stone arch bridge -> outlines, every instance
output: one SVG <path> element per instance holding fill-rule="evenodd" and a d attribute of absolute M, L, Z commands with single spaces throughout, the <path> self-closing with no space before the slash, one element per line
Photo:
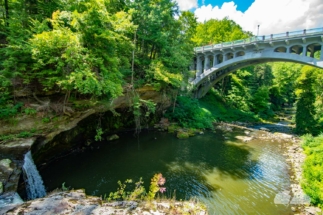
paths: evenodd
<path fill-rule="evenodd" d="M 195 78 L 191 78 L 190 82 L 194 90 L 196 98 L 201 98 L 220 80 L 232 72 L 244 67 L 251 65 L 269 62 L 277 62 L 279 61 L 299 63 L 307 65 L 311 65 L 319 68 L 323 68 L 323 54 L 320 55 L 319 59 L 315 58 L 316 52 L 320 51 L 323 53 L 323 28 L 315 28 L 317 29 L 312 29 L 282 33 L 280 34 L 273 34 L 266 36 L 258 36 L 246 39 L 194 48 L 195 54 L 194 64 L 192 65 L 191 69 L 196 70 L 196 74 Z"/>

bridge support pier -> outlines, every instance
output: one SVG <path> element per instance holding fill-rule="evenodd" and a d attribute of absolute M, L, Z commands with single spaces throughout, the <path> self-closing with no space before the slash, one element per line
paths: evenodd
<path fill-rule="evenodd" d="M 302 54 L 305 58 L 307 55 L 307 46 L 305 46 L 307 45 L 303 46 L 303 52 Z"/>
<path fill-rule="evenodd" d="M 215 54 L 213 57 L 213 67 L 215 67 L 218 63 L 217 56 Z"/>
<path fill-rule="evenodd" d="M 205 62 L 204 71 L 208 70 L 210 67 L 210 60 L 208 56 L 206 54 L 205 56 Z"/>
<path fill-rule="evenodd" d="M 197 59 L 197 75 L 196 73 L 197 76 L 201 74 L 202 74 L 202 62 L 201 57 L 198 56 Z"/>

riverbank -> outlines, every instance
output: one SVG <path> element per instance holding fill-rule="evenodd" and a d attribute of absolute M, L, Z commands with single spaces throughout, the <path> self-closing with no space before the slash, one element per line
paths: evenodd
<path fill-rule="evenodd" d="M 291 184 L 289 189 L 283 191 L 277 195 L 276 194 L 275 202 L 279 204 L 291 205 L 291 209 L 295 215 L 321 215 L 322 211 L 320 208 L 310 205 L 310 199 L 304 192 L 301 186 L 302 178 L 302 167 L 304 163 L 306 156 L 303 149 L 301 145 L 301 139 L 296 135 L 292 133 L 291 129 L 281 123 L 276 124 L 269 124 L 269 127 L 265 124 L 253 126 L 242 123 L 221 123 L 217 125 L 217 128 L 228 131 L 230 131 L 234 128 L 243 129 L 249 137 L 244 137 L 243 141 L 247 143 L 247 142 L 256 138 L 258 139 L 274 141 L 275 140 L 281 142 L 281 146 L 283 149 L 283 154 L 286 158 L 286 161 L 289 167 L 290 180 Z"/>

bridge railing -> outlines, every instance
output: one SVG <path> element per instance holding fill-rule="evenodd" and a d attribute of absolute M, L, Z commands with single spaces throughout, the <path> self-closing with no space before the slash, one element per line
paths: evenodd
<path fill-rule="evenodd" d="M 282 33 L 260 36 L 256 36 L 245 39 L 237 40 L 236 41 L 224 42 L 219 44 L 215 44 L 199 47 L 194 48 L 195 53 L 196 52 L 202 52 L 217 49 L 221 49 L 226 47 L 241 46 L 239 45 L 251 44 L 255 42 L 262 41 L 270 41 L 286 39 L 296 37 L 302 36 L 319 34 L 323 34 L 323 28 L 315 28 L 313 29 L 307 29 L 301 30 Z"/>

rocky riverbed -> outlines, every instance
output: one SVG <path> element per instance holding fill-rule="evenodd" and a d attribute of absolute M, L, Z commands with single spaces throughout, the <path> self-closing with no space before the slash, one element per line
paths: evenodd
<path fill-rule="evenodd" d="M 243 129 L 246 136 L 237 136 L 236 138 L 241 140 L 246 143 L 255 139 L 261 139 L 265 141 L 277 141 L 281 143 L 280 147 L 281 146 L 284 152 L 284 156 L 286 157 L 286 161 L 289 165 L 290 171 L 290 180 L 291 182 L 290 189 L 284 191 L 276 196 L 275 200 L 279 204 L 290 204 L 291 208 L 295 215 L 321 215 L 323 211 L 319 208 L 310 205 L 310 199 L 303 191 L 301 187 L 302 175 L 302 166 L 305 160 L 306 156 L 301 145 L 301 139 L 297 136 L 292 133 L 291 127 L 283 123 L 281 123 L 266 125 L 266 124 L 254 126 L 248 126 L 244 124 L 240 123 L 228 124 L 230 123 L 221 123 L 217 125 L 217 128 L 226 131 L 232 131 L 234 128 Z"/>

